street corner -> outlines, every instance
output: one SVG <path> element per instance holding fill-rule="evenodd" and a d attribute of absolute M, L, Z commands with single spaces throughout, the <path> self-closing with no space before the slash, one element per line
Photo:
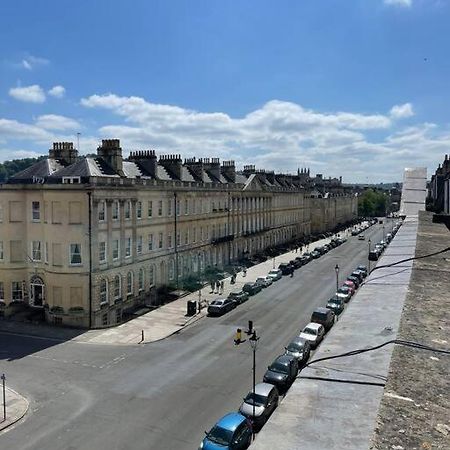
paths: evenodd
<path fill-rule="evenodd" d="M 2 395 L 0 415 L 0 435 L 7 432 L 15 425 L 24 419 L 29 409 L 29 401 L 23 396 L 9 387 L 5 386 L 2 390 Z"/>

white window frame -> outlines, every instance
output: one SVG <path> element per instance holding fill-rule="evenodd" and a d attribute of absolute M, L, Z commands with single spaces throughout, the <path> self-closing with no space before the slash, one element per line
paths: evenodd
<path fill-rule="evenodd" d="M 49 243 L 46 241 L 44 244 L 44 263 L 47 264 L 49 263 Z"/>
<path fill-rule="evenodd" d="M 107 260 L 107 245 L 106 241 L 103 241 L 99 242 L 99 247 L 98 251 L 99 259 L 99 263 L 105 263 Z M 103 249 L 102 247 L 103 245 Z M 103 259 L 102 257 L 103 255 Z"/>
<path fill-rule="evenodd" d="M 12 301 L 22 301 L 24 300 L 23 295 L 23 282 L 21 281 L 12 281 L 11 284 L 11 297 Z M 16 296 L 18 292 L 19 294 L 20 292 L 20 296 Z"/>
<path fill-rule="evenodd" d="M 127 274 L 126 278 L 127 288 L 127 296 L 133 295 L 133 289 L 134 275 L 132 271 L 129 271 Z"/>
<path fill-rule="evenodd" d="M 131 257 L 132 249 L 132 237 L 127 237 L 125 243 L 125 258 L 129 258 Z"/>
<path fill-rule="evenodd" d="M 99 222 L 105 222 L 106 220 L 106 202 L 102 201 L 98 203 L 98 218 Z"/>
<path fill-rule="evenodd" d="M 32 221 L 35 222 L 40 222 L 41 213 L 40 208 L 40 202 L 38 201 L 32 201 Z M 36 207 L 37 204 L 37 209 Z"/>
<path fill-rule="evenodd" d="M 38 262 L 42 261 L 42 250 L 41 241 L 32 241 L 31 246 L 31 252 L 32 260 L 36 262 Z"/>
<path fill-rule="evenodd" d="M 120 202 L 116 200 L 116 201 L 113 202 L 112 207 L 112 219 L 113 221 L 117 221 L 120 220 Z"/>
<path fill-rule="evenodd" d="M 113 284 L 114 292 L 113 290 L 114 298 L 115 300 L 120 299 L 122 295 L 122 278 L 120 274 L 117 274 L 113 279 Z M 118 287 L 117 284 L 117 279 L 118 281 Z"/>
<path fill-rule="evenodd" d="M 100 303 L 101 305 L 109 303 L 108 298 L 108 280 L 105 278 L 100 279 L 99 296 Z M 105 287 L 104 291 L 103 288 L 103 287 Z"/>
<path fill-rule="evenodd" d="M 136 247 L 136 251 L 138 255 L 142 254 L 143 241 L 143 237 L 142 236 L 138 236 L 137 239 Z"/>
<path fill-rule="evenodd" d="M 137 201 L 136 204 L 136 218 L 139 219 L 137 220 L 142 219 L 142 203 L 141 201 Z"/>
<path fill-rule="evenodd" d="M 72 266 L 81 266 L 82 264 L 82 248 L 80 243 L 70 243 L 69 246 L 69 265 Z M 79 254 L 79 262 L 73 262 L 73 259 L 75 255 Z M 79 246 L 79 253 L 77 253 L 73 250 L 75 250 L 75 246 Z"/>
<path fill-rule="evenodd" d="M 114 239 L 112 242 L 112 257 L 113 261 L 115 261 L 119 260 L 120 256 L 120 244 L 118 239 Z M 115 250 L 115 244 L 113 243 L 117 243 L 117 255 L 115 258 L 114 254 Z"/>

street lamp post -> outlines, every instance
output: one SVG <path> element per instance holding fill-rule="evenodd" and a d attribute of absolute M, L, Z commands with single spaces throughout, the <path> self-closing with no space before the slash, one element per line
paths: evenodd
<path fill-rule="evenodd" d="M 256 368 L 256 351 L 259 338 L 260 337 L 256 335 L 256 330 L 254 330 L 252 335 L 249 339 L 250 344 L 252 348 L 253 354 L 253 411 L 252 415 L 253 419 L 252 422 L 252 426 L 253 440 L 255 437 L 255 403 L 255 396 L 256 374 L 255 375 Z"/>
<path fill-rule="evenodd" d="M 371 245 L 371 241 L 369 238 L 368 243 L 368 251 L 369 249 L 368 254 L 368 272 L 370 275 L 370 265 L 371 261 L 370 259 Z"/>
<path fill-rule="evenodd" d="M 383 222 L 383 228 L 382 226 L 383 232 L 383 242 L 385 239 L 385 226 Z"/>
<path fill-rule="evenodd" d="M 336 292 L 338 291 L 339 287 L 339 266 L 337 263 L 335 267 L 336 279 Z"/>
<path fill-rule="evenodd" d="M 273 258 L 273 269 L 275 269 L 275 255 Z"/>

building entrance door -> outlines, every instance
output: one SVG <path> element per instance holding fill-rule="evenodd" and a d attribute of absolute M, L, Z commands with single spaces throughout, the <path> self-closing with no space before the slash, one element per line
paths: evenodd
<path fill-rule="evenodd" d="M 45 302 L 45 286 L 43 280 L 39 277 L 36 276 L 31 279 L 30 286 L 30 306 L 37 307 L 43 307 Z"/>

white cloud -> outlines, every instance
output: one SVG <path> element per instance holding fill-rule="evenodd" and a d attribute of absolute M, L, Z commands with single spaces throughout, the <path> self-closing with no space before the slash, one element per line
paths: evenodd
<path fill-rule="evenodd" d="M 43 66 L 49 64 L 49 60 L 45 59 L 46 58 L 36 57 L 31 55 L 27 55 L 29 56 L 24 57 L 20 63 L 15 65 L 22 68 L 24 68 L 30 71 L 36 68 L 36 67 Z"/>
<path fill-rule="evenodd" d="M 406 7 L 411 7 L 412 5 L 412 0 L 384 0 L 384 4 L 389 5 L 399 6 Z"/>
<path fill-rule="evenodd" d="M 42 115 L 37 118 L 35 124 L 38 127 L 46 129 L 55 130 L 73 130 L 81 128 L 81 125 L 75 120 L 64 116 L 58 115 L 50 114 L 48 115 Z"/>
<path fill-rule="evenodd" d="M 393 106 L 390 111 L 390 116 L 394 119 L 400 119 L 412 117 L 414 113 L 413 107 L 411 103 L 405 103 L 405 104 Z"/>
<path fill-rule="evenodd" d="M 66 91 L 64 87 L 60 85 L 59 85 L 52 87 L 49 91 L 48 89 L 48 94 L 54 97 L 58 98 L 62 98 L 65 94 Z"/>
<path fill-rule="evenodd" d="M 41 103 L 45 102 L 46 98 L 45 93 L 42 88 L 38 85 L 31 85 L 31 86 L 12 88 L 9 91 L 9 95 L 17 100 L 25 102 L 36 103 Z"/>

